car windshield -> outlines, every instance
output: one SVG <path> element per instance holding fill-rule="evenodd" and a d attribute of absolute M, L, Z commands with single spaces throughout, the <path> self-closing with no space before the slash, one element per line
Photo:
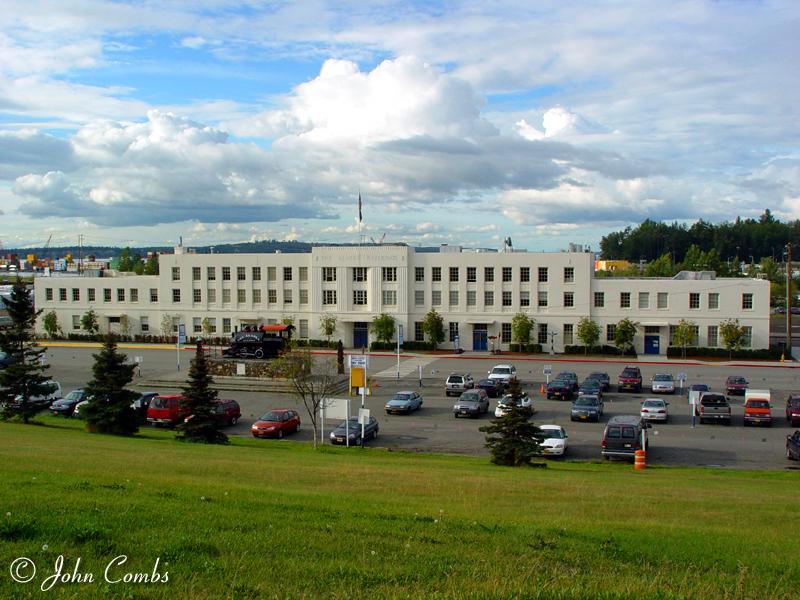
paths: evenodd
<path fill-rule="evenodd" d="M 668 374 L 658 374 L 654 376 L 654 381 L 667 382 L 671 382 L 673 379 L 672 375 Z"/>
<path fill-rule="evenodd" d="M 510 368 L 502 367 L 495 367 L 492 371 L 493 374 L 510 374 L 511 372 Z"/>
<path fill-rule="evenodd" d="M 584 396 L 578 398 L 575 403 L 576 406 L 596 406 L 600 403 L 596 397 L 588 396 Z"/>
<path fill-rule="evenodd" d="M 400 393 L 396 393 L 393 398 L 393 400 L 400 401 L 407 401 L 411 399 L 413 395 L 409 392 L 402 392 Z"/>
<path fill-rule="evenodd" d="M 636 377 L 638 376 L 638 372 L 634 369 L 625 369 L 622 373 L 623 378 L 624 377 Z"/>
<path fill-rule="evenodd" d="M 537 437 L 548 439 L 564 439 L 564 435 L 562 429 L 541 429 Z"/>
<path fill-rule="evenodd" d="M 337 427 L 343 429 L 347 427 L 347 423 L 349 422 L 349 428 L 351 429 L 359 427 L 360 429 L 360 424 L 358 421 L 358 417 L 351 417 L 346 421 L 344 421 Z"/>
<path fill-rule="evenodd" d="M 665 405 L 663 401 L 659 400 L 647 400 L 643 402 L 643 407 L 650 408 L 663 408 Z"/>
<path fill-rule="evenodd" d="M 748 382 L 744 379 L 746 378 L 740 377 L 732 376 L 728 378 L 728 383 L 731 384 L 745 384 Z"/>
<path fill-rule="evenodd" d="M 472 392 L 466 392 L 460 396 L 460 401 L 471 402 L 476 402 L 480 400 L 480 395 L 476 393 Z"/>
<path fill-rule="evenodd" d="M 269 411 L 261 416 L 259 420 L 266 421 L 282 421 L 284 413 L 280 411 Z"/>
<path fill-rule="evenodd" d="M 83 392 L 79 390 L 73 390 L 65 396 L 64 400 L 79 400 L 82 398 Z"/>
<path fill-rule="evenodd" d="M 152 400 L 150 407 L 157 409 L 161 409 L 168 408 L 168 404 L 169 400 L 163 397 L 157 397 Z"/>
<path fill-rule="evenodd" d="M 597 373 L 591 373 L 588 378 L 602 380 L 608 378 L 608 375 L 605 373 L 595 372 Z"/>

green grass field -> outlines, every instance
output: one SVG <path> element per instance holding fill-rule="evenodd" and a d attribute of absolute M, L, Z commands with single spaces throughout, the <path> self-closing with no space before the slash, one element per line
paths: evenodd
<path fill-rule="evenodd" d="M 493 466 L 486 459 L 326 447 L 318 451 L 291 441 L 239 440 L 224 448 L 175 443 L 169 432 L 147 430 L 141 437 L 126 439 L 83 433 L 78 423 L 45 417 L 46 426 L 0 425 L 0 598 L 110 598 L 491 598 L 798 598 L 800 567 L 797 558 L 799 473 L 656 468 L 636 473 L 630 465 L 551 462 L 547 469 L 512 469 Z M 169 573 L 167 583 L 106 583 L 102 574 L 108 562 L 124 554 L 129 562 L 110 571 L 111 580 L 130 572 L 150 573 L 158 557 L 160 574 Z M 39 589 L 60 555 L 65 555 L 64 573 L 71 573 L 79 556 L 81 573 L 93 573 L 94 582 L 57 584 L 46 593 Z M 10 578 L 10 563 L 22 556 L 32 559 L 38 567 L 36 580 L 25 585 Z"/>

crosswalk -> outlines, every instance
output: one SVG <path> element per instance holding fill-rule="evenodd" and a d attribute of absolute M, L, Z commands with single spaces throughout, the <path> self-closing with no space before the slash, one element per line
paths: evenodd
<path fill-rule="evenodd" d="M 401 378 L 417 374 L 420 366 L 422 367 L 424 375 L 426 366 L 439 359 L 435 357 L 421 356 L 407 359 L 400 362 L 399 371 Z M 373 376 L 376 378 L 390 378 L 394 379 L 398 377 L 398 370 L 396 365 L 393 366 L 377 373 Z"/>

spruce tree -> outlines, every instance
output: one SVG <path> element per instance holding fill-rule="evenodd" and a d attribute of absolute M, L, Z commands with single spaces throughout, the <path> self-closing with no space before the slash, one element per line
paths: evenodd
<path fill-rule="evenodd" d="M 45 349 L 39 347 L 34 341 L 33 334 L 37 317 L 42 311 L 35 311 L 32 294 L 18 276 L 9 298 L 1 298 L 12 321 L 12 326 L 0 333 L 0 349 L 11 357 L 12 363 L 0 372 L 0 406 L 3 420 L 14 417 L 27 423 L 40 408 L 31 402 L 31 398 L 47 395 L 52 392 L 52 386 L 48 382 L 44 360 Z"/>
<path fill-rule="evenodd" d="M 208 362 L 201 341 L 197 341 L 196 356 L 192 359 L 187 384 L 183 389 L 187 411 L 190 416 L 187 421 L 178 425 L 177 440 L 215 444 L 228 444 L 228 438 L 220 429 L 221 423 L 215 414 L 215 408 L 217 397 L 217 391 L 211 388 L 214 380 L 210 374 Z"/>
<path fill-rule="evenodd" d="M 491 461 L 496 464 L 506 466 L 515 466 L 530 465 L 533 459 L 541 455 L 540 440 L 538 436 L 540 430 L 530 419 L 533 410 L 516 405 L 522 393 L 519 381 L 515 378 L 509 382 L 508 394 L 513 397 L 507 411 L 503 416 L 493 419 L 490 425 L 481 427 L 480 431 L 486 433 L 486 445 L 492 456 Z"/>
<path fill-rule="evenodd" d="M 137 419 L 132 404 L 140 395 L 124 387 L 132 381 L 136 365 L 126 363 L 127 357 L 118 351 L 114 336 L 110 333 L 105 339 L 103 347 L 99 354 L 94 354 L 93 378 L 84 388 L 89 400 L 85 408 L 81 408 L 81 415 L 85 417 L 87 430 L 91 432 L 119 435 L 132 435 L 138 431 Z"/>

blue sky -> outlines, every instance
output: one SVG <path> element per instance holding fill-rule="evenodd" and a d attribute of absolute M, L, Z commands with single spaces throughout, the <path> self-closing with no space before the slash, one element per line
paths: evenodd
<path fill-rule="evenodd" d="M 800 219 L 800 121 L 798 117 L 800 4 L 793 1 L 737 2 L 445 2 L 238 2 L 231 0 L 183 2 L 5 1 L 0 23 L 0 239 L 5 247 L 40 245 L 52 234 L 54 245 L 74 244 L 80 233 L 88 243 L 130 245 L 185 243 L 202 245 L 270 238 L 338 242 L 358 242 L 357 196 L 360 189 L 364 202 L 363 235 L 416 245 L 455 244 L 498 248 L 505 237 L 530 250 L 559 250 L 576 241 L 597 248 L 601 235 L 644 220 L 715 221 L 758 216 L 768 207 L 781 219 Z"/>

